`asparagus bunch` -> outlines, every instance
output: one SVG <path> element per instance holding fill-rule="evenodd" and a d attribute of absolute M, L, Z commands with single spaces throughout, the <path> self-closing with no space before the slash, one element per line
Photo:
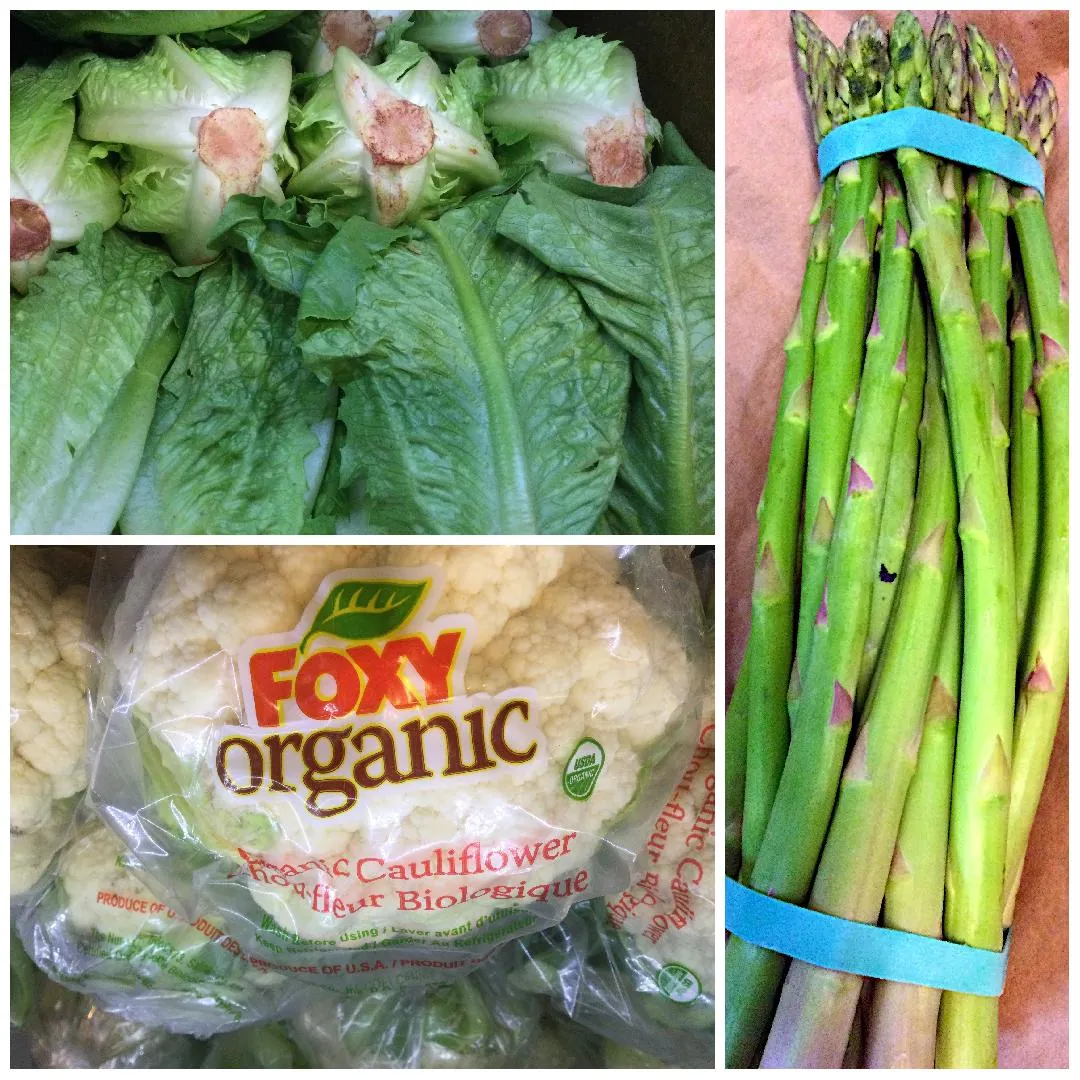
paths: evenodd
<path fill-rule="evenodd" d="M 812 238 L 797 319 L 786 344 L 787 364 L 759 523 L 752 629 L 737 704 L 747 717 L 729 745 L 736 776 L 744 775 L 742 838 L 729 829 L 729 861 L 753 889 L 842 917 L 997 950 L 1011 917 L 1030 830 L 1042 788 L 1067 679 L 1068 312 L 1041 197 L 982 169 L 965 178 L 959 165 L 905 148 L 841 166 L 811 217 Z M 726 946 L 728 1066 L 841 1067 L 856 1050 L 870 1066 L 986 1066 L 996 1062 L 997 1000 L 912 986 L 878 985 L 869 998 L 861 978 L 792 961 L 732 936 Z M 928 40 L 916 17 L 904 11 L 886 35 L 873 16 L 861 16 L 838 51 L 804 15 L 791 20 L 816 134 L 883 109 L 930 107 L 1017 139 L 1046 162 L 1059 107 L 1051 82 L 1041 75 L 1025 98 L 1010 51 L 941 14 Z M 803 506 L 803 546 L 796 545 L 799 500 Z M 813 297 L 819 297 L 815 332 L 808 333 Z M 781 708 L 786 683 L 790 730 Z"/>

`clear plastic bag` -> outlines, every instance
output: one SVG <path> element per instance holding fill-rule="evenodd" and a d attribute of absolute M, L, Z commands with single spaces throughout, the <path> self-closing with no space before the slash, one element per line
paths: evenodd
<path fill-rule="evenodd" d="M 538 1048 L 548 1031 L 542 1027 L 542 1007 L 538 998 L 511 988 L 497 959 L 472 974 L 452 982 L 364 992 L 348 996 L 320 994 L 289 1024 L 292 1036 L 316 1068 L 498 1068 L 518 1065 Z"/>
<path fill-rule="evenodd" d="M 203 1037 L 272 1019 L 294 1006 L 301 989 L 242 951 L 219 916 L 205 913 L 191 922 L 154 895 L 138 876 L 139 864 L 100 820 L 86 820 L 17 912 L 16 929 L 32 961 L 54 981 L 72 990 L 93 994 L 98 1003 L 134 1024 L 159 1026 L 172 1032 Z"/>
<path fill-rule="evenodd" d="M 275 971 L 339 990 L 362 985 L 371 990 L 462 975 L 483 962 L 498 944 L 558 921 L 576 900 L 613 892 L 631 881 L 634 859 L 690 754 L 701 715 L 703 638 L 700 603 L 686 552 L 677 548 L 441 547 L 263 547 L 144 549 L 110 620 L 96 703 L 91 800 L 178 911 L 219 911 L 247 955 L 259 956 Z"/>
<path fill-rule="evenodd" d="M 672 1064 L 693 1067 L 712 1066 L 715 1054 L 715 762 L 712 724 L 703 727 L 695 755 L 671 795 L 645 845 L 631 884 L 617 894 L 577 905 L 561 924 L 515 944 L 521 959 L 509 978 L 515 987 L 546 995 L 573 1020 L 621 1045 Z"/>
<path fill-rule="evenodd" d="M 194 1068 L 200 1063 L 205 1050 L 197 1040 L 143 1024 L 104 1010 L 91 997 L 65 989 L 56 984 L 44 983 L 35 1012 L 28 1025 L 31 1057 L 36 1068 L 84 1068 L 109 1069 L 124 1068 Z"/>

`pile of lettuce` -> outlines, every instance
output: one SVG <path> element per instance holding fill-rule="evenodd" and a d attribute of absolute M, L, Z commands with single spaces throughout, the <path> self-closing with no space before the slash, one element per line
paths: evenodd
<path fill-rule="evenodd" d="M 24 15 L 39 34 L 39 58 L 12 75 L 11 514 L 17 533 L 581 533 L 585 532 L 700 533 L 713 531 L 714 179 L 670 125 L 662 129 L 642 102 L 632 55 L 619 44 L 552 26 L 545 12 L 302 13 L 232 12 L 38 13 Z"/>

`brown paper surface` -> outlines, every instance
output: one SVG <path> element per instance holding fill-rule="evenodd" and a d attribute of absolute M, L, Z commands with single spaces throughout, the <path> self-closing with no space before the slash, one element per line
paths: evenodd
<path fill-rule="evenodd" d="M 726 374 L 726 688 L 729 697 L 748 636 L 756 527 L 754 512 L 764 481 L 784 360 L 782 344 L 796 310 L 808 240 L 807 219 L 818 190 L 816 155 L 786 11 L 729 12 L 726 17 Z M 1067 729 L 1062 722 L 1033 833 L 1017 906 L 1009 975 L 1001 1007 L 1000 1067 L 1066 1067 L 1067 1055 Z M 1061 107 L 1056 140 L 1047 174 L 1047 211 L 1063 276 L 1068 268 L 1068 16 L 1066 12 L 953 12 L 956 23 L 975 22 L 992 41 L 1004 41 L 1014 53 L 1025 92 L 1040 70 L 1054 79 Z M 839 45 L 858 12 L 809 12 L 810 17 Z M 919 11 L 920 21 L 929 32 L 936 13 Z M 877 12 L 887 30 L 894 15 Z"/>

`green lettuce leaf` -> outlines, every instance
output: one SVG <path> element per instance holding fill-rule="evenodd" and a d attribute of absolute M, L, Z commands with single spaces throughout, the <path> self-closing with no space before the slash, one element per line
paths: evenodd
<path fill-rule="evenodd" d="M 249 256 L 264 281 L 278 290 L 299 297 L 312 266 L 338 230 L 338 224 L 321 212 L 302 218 L 296 199 L 290 199 L 278 206 L 271 198 L 239 195 L 229 200 L 210 240 L 212 247 L 238 249 Z"/>
<path fill-rule="evenodd" d="M 17 17 L 44 36 L 62 41 L 114 48 L 119 45 L 135 48 L 146 43 L 138 39 L 160 35 L 188 35 L 202 43 L 234 46 L 243 44 L 286 23 L 296 15 L 296 11 L 241 10 L 235 11 L 181 10 L 163 11 L 141 10 L 91 11 L 41 11 L 18 11 Z"/>
<path fill-rule="evenodd" d="M 33 282 L 30 294 L 11 310 L 11 502 L 13 533 L 111 533 L 132 487 L 152 417 L 159 380 L 178 349 L 179 335 L 170 301 L 159 279 L 173 266 L 172 259 L 114 229 L 105 234 L 92 225 L 76 252 L 56 257 L 45 276 Z"/>
<path fill-rule="evenodd" d="M 421 226 L 418 240 L 397 240 L 379 257 L 374 257 L 370 222 L 341 230 L 309 277 L 301 302 L 299 335 L 307 362 L 345 387 L 339 415 L 348 431 L 341 464 L 342 482 L 362 481 L 366 516 L 373 529 L 391 532 L 482 533 L 577 533 L 590 531 L 604 510 L 618 468 L 629 381 L 628 358 L 592 320 L 572 286 L 522 249 L 497 238 L 494 225 L 507 197 L 478 200 Z"/>
<path fill-rule="evenodd" d="M 714 383 L 715 377 L 714 176 L 701 167 L 661 166 L 640 188 L 621 192 L 570 179 L 530 176 L 509 201 L 498 222 L 499 233 L 523 246 L 557 272 L 570 276 L 589 310 L 633 358 L 634 379 L 622 467 L 609 510 L 609 527 L 616 533 L 711 533 L 714 528 Z"/>
<path fill-rule="evenodd" d="M 304 368 L 293 339 L 297 301 L 263 282 L 248 260 L 231 253 L 200 274 L 184 340 L 177 359 L 162 386 L 143 461 L 120 525 L 128 533 L 298 533 L 311 508 L 325 471 L 337 395 Z"/>

